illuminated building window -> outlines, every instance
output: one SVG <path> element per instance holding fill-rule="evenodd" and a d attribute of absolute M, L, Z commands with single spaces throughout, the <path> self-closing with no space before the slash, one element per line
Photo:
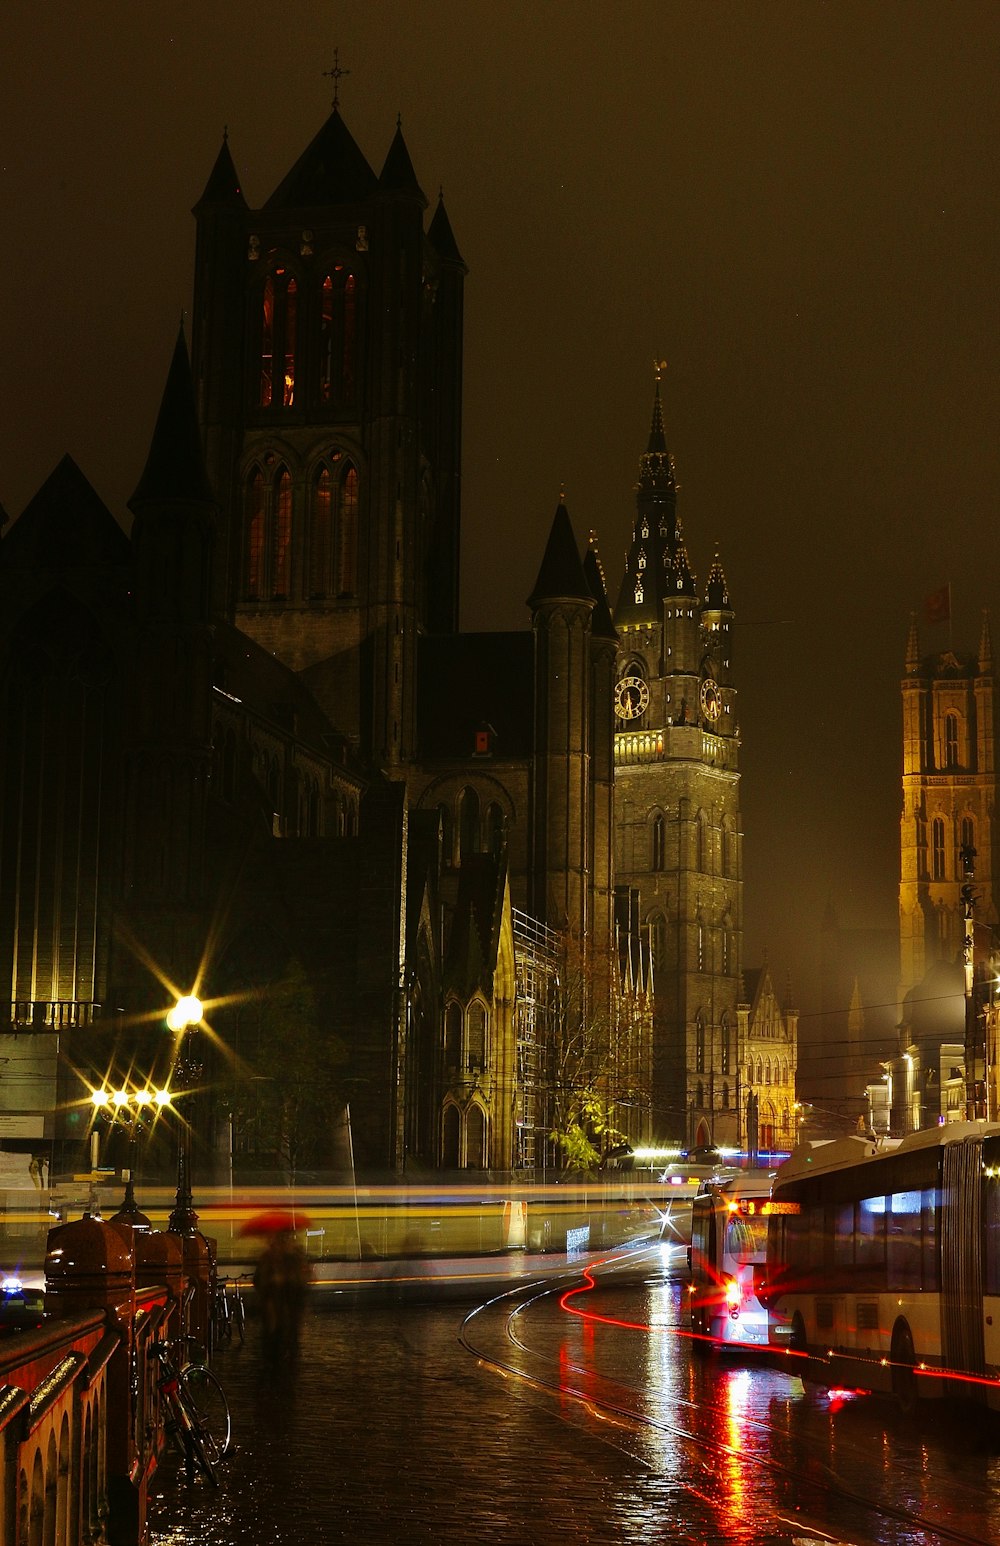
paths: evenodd
<path fill-rule="evenodd" d="M 752 1058 L 748 1063 L 747 1068 L 747 1084 L 752 1086 L 754 1083 L 754 1066 Z"/>
<path fill-rule="evenodd" d="M 485 1114 L 479 1105 L 473 1104 L 468 1110 L 466 1118 L 466 1167 L 473 1169 L 483 1169 L 486 1162 L 486 1129 Z"/>
<path fill-rule="evenodd" d="M 337 559 L 336 592 L 338 596 L 349 596 L 355 593 L 356 585 L 358 522 L 358 473 L 353 464 L 346 461 L 340 476 L 337 515 Z"/>
<path fill-rule="evenodd" d="M 271 407 L 273 384 L 274 300 L 274 281 L 272 276 L 268 275 L 264 283 L 261 307 L 261 337 L 259 402 L 262 407 Z"/>
<path fill-rule="evenodd" d="M 932 827 L 932 879 L 942 881 L 945 877 L 945 825 L 942 818 L 938 817 L 933 820 Z"/>
<path fill-rule="evenodd" d="M 697 924 L 696 943 L 697 971 L 704 971 L 706 966 L 706 948 L 705 931 L 703 923 L 700 919 Z"/>
<path fill-rule="evenodd" d="M 756 1083 L 759 1085 L 763 1083 L 763 1069 L 762 1060 L 758 1057 L 756 1065 Z"/>
<path fill-rule="evenodd" d="M 975 828 L 973 819 L 967 816 L 962 818 L 960 828 L 960 848 L 971 850 L 975 848 Z"/>
<path fill-rule="evenodd" d="M 286 598 L 291 594 L 292 483 L 288 470 L 282 467 L 277 478 L 276 487 L 272 573 L 272 596 Z"/>
<path fill-rule="evenodd" d="M 254 468 L 247 480 L 245 498 L 245 590 L 248 598 L 256 599 L 262 594 L 265 534 L 264 478 L 259 468 Z"/>
<path fill-rule="evenodd" d="M 703 1022 L 700 1017 L 696 1020 L 695 1035 L 695 1043 L 696 1071 L 701 1074 L 705 1069 L 705 1030 Z"/>
<path fill-rule="evenodd" d="M 771 1083 L 771 1064 L 769 1059 L 765 1061 L 764 1068 L 764 1083 L 769 1086 Z"/>
<path fill-rule="evenodd" d="M 721 1027 L 721 1069 L 724 1074 L 730 1074 L 731 1046 L 731 1034 L 728 1020 L 724 1016 Z"/>

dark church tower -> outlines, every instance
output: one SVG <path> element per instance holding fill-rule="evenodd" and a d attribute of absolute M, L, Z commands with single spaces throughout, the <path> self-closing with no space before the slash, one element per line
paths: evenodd
<path fill-rule="evenodd" d="M 741 827 L 739 801 L 739 746 L 731 658 L 733 614 L 722 569 L 716 557 L 702 596 L 691 570 L 676 508 L 676 483 L 664 431 L 658 380 L 651 429 L 636 491 L 637 516 L 614 618 L 622 649 L 615 699 L 615 879 L 639 891 L 642 924 L 650 931 L 655 998 L 652 1117 L 655 1135 L 692 1142 L 732 1140 L 738 1132 L 737 1004 L 740 997 L 742 945 Z"/>
<path fill-rule="evenodd" d="M 442 203 L 425 231 L 426 203 L 398 126 L 379 176 L 372 170 L 335 107 L 323 127 L 261 209 L 248 208 L 226 143 L 198 203 L 193 357 L 209 474 L 222 508 L 217 602 L 224 614 L 306 679 L 318 700 L 361 751 L 389 770 L 404 767 L 414 754 L 416 637 L 423 632 L 452 633 L 457 625 L 459 554 L 459 476 L 463 263 Z"/>

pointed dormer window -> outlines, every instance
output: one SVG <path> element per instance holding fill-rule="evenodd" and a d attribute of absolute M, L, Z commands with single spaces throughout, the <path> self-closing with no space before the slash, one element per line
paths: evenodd
<path fill-rule="evenodd" d="M 640 550 L 638 557 L 638 567 L 639 571 L 643 571 L 646 567 L 646 555 L 644 550 Z"/>
<path fill-rule="evenodd" d="M 644 519 L 641 530 L 641 535 L 644 540 L 649 538 L 650 533 L 648 523 Z"/>
<path fill-rule="evenodd" d="M 644 592 L 641 579 L 637 579 L 635 587 L 635 600 L 636 604 L 642 604 L 644 597 Z"/>

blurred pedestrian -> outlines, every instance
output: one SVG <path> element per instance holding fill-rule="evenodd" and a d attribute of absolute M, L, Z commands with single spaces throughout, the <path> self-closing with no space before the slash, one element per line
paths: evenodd
<path fill-rule="evenodd" d="M 294 1351 L 298 1344 L 307 1288 L 312 1276 L 311 1265 L 290 1228 L 274 1233 L 255 1268 L 254 1284 L 260 1310 L 265 1347 L 272 1351 Z"/>

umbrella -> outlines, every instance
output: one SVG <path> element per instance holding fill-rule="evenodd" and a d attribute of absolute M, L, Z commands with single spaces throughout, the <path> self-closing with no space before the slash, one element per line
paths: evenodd
<path fill-rule="evenodd" d="M 239 1236 L 273 1234 L 310 1227 L 311 1219 L 299 1210 L 275 1209 L 262 1211 L 250 1216 L 240 1224 Z"/>

